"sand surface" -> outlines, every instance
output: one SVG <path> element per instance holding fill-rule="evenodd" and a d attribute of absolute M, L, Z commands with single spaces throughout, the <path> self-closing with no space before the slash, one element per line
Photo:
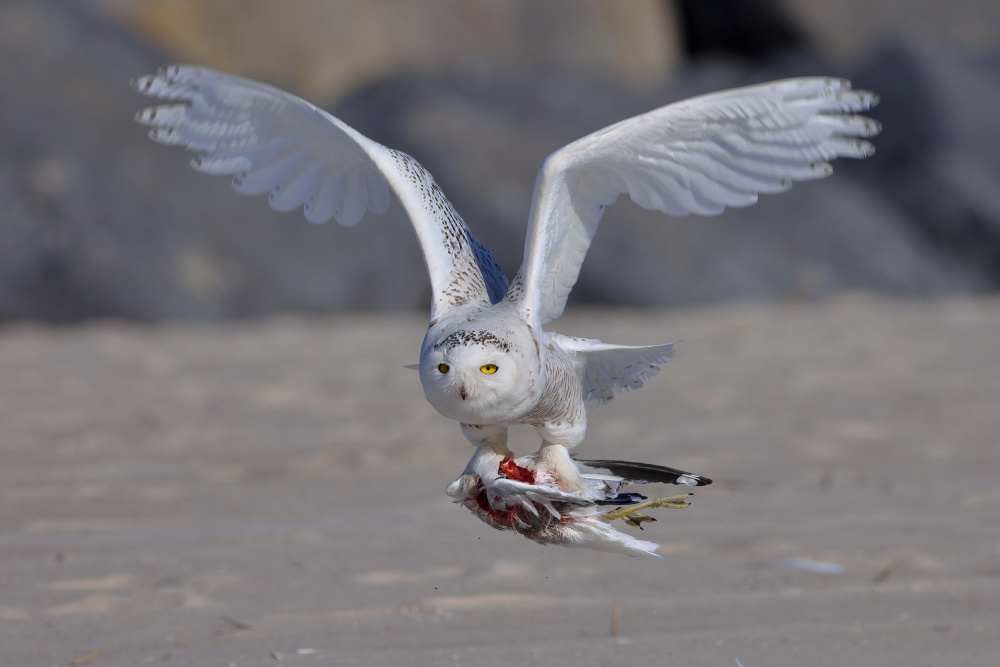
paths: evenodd
<path fill-rule="evenodd" d="M 635 345 L 684 339 L 678 356 L 647 387 L 594 412 L 582 455 L 663 463 L 715 478 L 686 511 L 661 510 L 642 536 L 662 543 L 663 562 L 535 545 L 513 534 L 494 531 L 448 500 L 443 491 L 472 454 L 456 427 L 428 407 L 412 370 L 425 324 L 416 316 L 291 320 L 241 325 L 145 327 L 108 324 L 66 329 L 19 326 L 0 330 L 0 660 L 6 667 L 64 665 L 92 657 L 86 665 L 530 665 L 837 666 L 994 665 L 1000 658 L 1000 300 L 899 303 L 854 296 L 815 306 L 741 306 L 670 312 L 575 311 L 558 323 L 561 331 Z M 528 431 L 514 435 L 515 450 L 529 452 L 536 437 Z M 617 636 L 610 631 L 618 600 Z"/>

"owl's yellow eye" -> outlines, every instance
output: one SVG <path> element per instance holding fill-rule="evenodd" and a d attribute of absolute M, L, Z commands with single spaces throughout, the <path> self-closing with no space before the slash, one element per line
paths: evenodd
<path fill-rule="evenodd" d="M 498 370 L 498 366 L 494 364 L 487 364 L 480 368 L 481 372 L 485 374 L 494 374 Z"/>
<path fill-rule="evenodd" d="M 450 369 L 449 365 L 442 363 L 438 366 L 439 373 L 446 374 L 448 373 Z"/>

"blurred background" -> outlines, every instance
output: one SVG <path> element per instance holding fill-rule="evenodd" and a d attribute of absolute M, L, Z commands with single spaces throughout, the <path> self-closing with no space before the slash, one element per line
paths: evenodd
<path fill-rule="evenodd" d="M 151 144 L 131 115 L 150 102 L 128 89 L 129 78 L 172 62 L 198 63 L 275 84 L 317 103 L 379 142 L 412 154 L 430 170 L 476 234 L 512 275 L 519 264 L 535 169 L 556 148 L 607 124 L 691 95 L 777 78 L 813 74 L 843 76 L 883 97 L 873 114 L 884 126 L 875 157 L 862 163 L 837 162 L 834 177 L 711 219 L 671 219 L 644 211 L 624 198 L 607 214 L 572 299 L 577 303 L 667 306 L 735 301 L 818 300 L 847 290 L 920 297 L 993 292 L 1000 284 L 1000 4 L 986 0 L 842 0 L 699 0 L 509 1 L 300 0 L 294 4 L 251 0 L 2 0 L 0 9 L 0 319 L 70 323 L 93 318 L 219 320 L 297 313 L 425 309 L 430 293 L 416 241 L 397 202 L 380 218 L 370 215 L 355 229 L 308 225 L 299 214 L 277 215 L 261 200 L 232 194 L 225 179 L 200 176 L 187 167 L 190 155 Z"/>
<path fill-rule="evenodd" d="M 0 0 L 0 662 L 4 667 L 138 665 L 540 665 L 829 666 L 989 665 L 1000 655 L 1000 298 L 1000 3 L 995 0 L 302 0 Z M 482 524 L 442 493 L 472 453 L 457 429 L 425 403 L 413 364 L 426 326 L 429 287 L 416 239 L 398 203 L 352 228 L 307 224 L 300 212 L 281 214 L 188 167 L 192 155 L 152 143 L 132 114 L 153 102 L 129 90 L 129 79 L 173 62 L 198 63 L 269 82 L 319 103 L 366 135 L 418 158 L 511 275 L 519 265 L 535 170 L 549 152 L 610 123 L 695 94 L 800 74 L 843 76 L 883 97 L 871 114 L 884 124 L 871 160 L 836 162 L 833 176 L 715 218 L 674 218 L 645 212 L 624 197 L 606 213 L 585 265 L 561 330 L 628 345 L 685 339 L 679 355 L 649 387 L 593 412 L 581 456 L 667 464 L 714 478 L 685 512 L 660 512 L 642 536 L 662 544 L 663 562 L 539 546 Z M 511 432 L 514 452 L 531 452 L 538 438 L 528 427 Z"/>

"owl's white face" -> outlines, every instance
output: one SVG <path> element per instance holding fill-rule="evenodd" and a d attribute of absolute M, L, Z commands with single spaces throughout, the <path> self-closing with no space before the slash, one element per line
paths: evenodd
<path fill-rule="evenodd" d="M 511 420 L 523 414 L 530 406 L 534 381 L 537 374 L 537 354 L 534 361 L 524 353 L 524 346 L 507 335 L 502 338 L 487 330 L 464 330 L 455 332 L 436 341 L 427 341 L 420 362 L 420 378 L 427 400 L 443 416 L 468 424 L 496 424 Z"/>

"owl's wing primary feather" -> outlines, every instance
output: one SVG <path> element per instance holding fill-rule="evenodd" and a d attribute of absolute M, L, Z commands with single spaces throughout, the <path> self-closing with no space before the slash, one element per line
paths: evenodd
<path fill-rule="evenodd" d="M 191 161 L 194 169 L 211 174 L 234 174 L 232 188 L 245 195 L 267 194 L 270 207 L 283 212 L 303 206 L 306 219 L 317 224 L 335 217 L 342 225 L 355 225 L 367 210 L 382 214 L 390 204 L 389 189 L 393 189 L 410 218 L 419 240 L 432 285 L 432 319 L 451 307 L 467 303 L 497 303 L 505 293 L 507 281 L 491 253 L 476 240 L 428 172 L 411 157 L 370 140 L 325 111 L 293 95 L 264 84 L 195 66 L 168 66 L 153 75 L 134 78 L 131 85 L 140 93 L 180 103 L 144 109 L 136 114 L 136 121 L 151 127 L 150 138 L 160 143 L 181 145 L 200 154 Z"/>
<path fill-rule="evenodd" d="M 543 163 L 536 178 L 522 266 L 508 293 L 528 323 L 540 325 L 555 319 L 562 313 L 604 209 L 625 192 L 641 207 L 677 216 L 720 214 L 726 206 L 747 206 L 756 203 L 759 193 L 785 192 L 794 181 L 821 178 L 831 174 L 830 160 L 839 157 L 865 158 L 873 153 L 872 144 L 860 138 L 874 135 L 881 129 L 876 121 L 854 114 L 877 104 L 877 97 L 869 92 L 852 90 L 848 81 L 834 78 L 797 78 L 731 90 L 677 102 L 604 128 L 552 153 Z"/>

